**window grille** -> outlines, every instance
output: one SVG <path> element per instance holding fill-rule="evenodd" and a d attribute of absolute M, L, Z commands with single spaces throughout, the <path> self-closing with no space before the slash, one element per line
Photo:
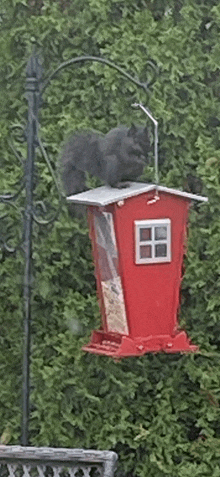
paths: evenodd
<path fill-rule="evenodd" d="M 171 226 L 170 219 L 156 219 L 154 220 L 147 220 L 135 221 L 135 230 L 136 252 L 135 263 L 138 264 L 156 263 L 165 262 L 171 262 Z"/>

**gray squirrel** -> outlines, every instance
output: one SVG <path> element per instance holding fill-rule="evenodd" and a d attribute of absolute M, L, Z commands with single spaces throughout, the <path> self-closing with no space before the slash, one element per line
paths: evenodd
<path fill-rule="evenodd" d="M 65 192 L 67 196 L 73 194 L 86 190 L 86 172 L 101 179 L 106 184 L 112 187 L 123 187 L 122 183 L 125 181 L 134 181 L 142 174 L 144 166 L 149 160 L 149 153 L 151 149 L 148 131 L 147 127 L 138 127 L 133 124 L 130 128 L 123 126 L 119 126 L 111 130 L 105 135 L 89 131 L 81 131 L 73 133 L 65 144 L 60 158 L 62 179 Z"/>

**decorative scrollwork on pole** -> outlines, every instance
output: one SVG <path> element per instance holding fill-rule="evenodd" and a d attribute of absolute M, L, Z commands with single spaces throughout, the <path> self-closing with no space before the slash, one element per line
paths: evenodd
<path fill-rule="evenodd" d="M 22 242 L 22 234 L 20 234 L 20 239 L 17 235 L 17 232 L 20 227 L 16 228 L 16 232 L 14 225 L 14 217 L 20 215 L 21 211 L 20 207 L 17 204 L 18 200 L 21 199 L 25 186 L 25 182 L 23 170 L 24 161 L 20 153 L 15 148 L 12 136 L 8 142 L 9 147 L 18 161 L 21 166 L 22 164 L 22 176 L 14 185 L 15 190 L 13 193 L 5 192 L 0 195 L 0 219 L 1 223 L 0 232 L 0 249 L 12 253 L 21 248 Z M 21 125 L 17 125 L 10 129 L 18 129 L 24 131 Z M 20 219 L 16 220 L 21 223 Z M 13 211 L 15 212 L 13 215 Z M 12 213 L 11 215 L 10 210 Z"/>

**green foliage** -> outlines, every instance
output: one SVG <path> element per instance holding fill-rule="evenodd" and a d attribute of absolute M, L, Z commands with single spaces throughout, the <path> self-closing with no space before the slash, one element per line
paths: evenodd
<path fill-rule="evenodd" d="M 119 453 L 118 477 L 155 477 L 220 476 L 220 426 L 219 422 L 220 374 L 219 360 L 220 348 L 219 300 L 220 274 L 220 214 L 219 63 L 220 8 L 218 1 L 186 0 L 126 0 L 2 0 L 0 8 L 1 29 L 0 42 L 0 120 L 1 162 L 0 192 L 16 190 L 14 184 L 22 175 L 20 162 L 13 155 L 8 143 L 11 127 L 26 124 L 27 105 L 24 96 L 25 68 L 34 43 L 43 58 L 44 76 L 48 76 L 60 63 L 77 56 L 88 55 L 104 56 L 143 81 L 149 78 L 148 59 L 158 65 L 158 74 L 149 96 L 111 69 L 98 63 L 82 63 L 62 70 L 46 90 L 42 109 L 40 134 L 55 170 L 61 145 L 72 129 L 91 128 L 104 132 L 118 124 L 145 123 L 144 113 L 131 109 L 131 103 L 141 101 L 149 107 L 159 121 L 160 181 L 168 186 L 188 189 L 189 174 L 203 182 L 199 192 L 209 195 L 209 203 L 191 209 L 188 253 L 185 278 L 183 282 L 181 321 L 201 351 L 193 356 L 152 355 L 115 362 L 107 358 L 88 355 L 81 352 L 81 346 L 88 341 L 92 329 L 100 326 L 92 261 L 86 221 L 70 218 L 65 205 L 58 220 L 49 227 L 34 226 L 33 237 L 32 351 L 30 440 L 32 445 L 41 445 L 113 449 Z M 20 419 L 23 303 L 22 299 L 23 253 L 2 252 L 0 259 L 0 378 L 0 435 L 9 435 L 10 443 L 19 443 Z M 50 173 L 39 151 L 37 155 L 35 200 L 45 200 L 56 207 L 58 200 Z M 10 226 L 17 215 L 16 229 L 10 228 L 9 244 L 13 245 L 22 235 L 21 217 L 24 199 L 22 195 L 18 210 L 10 207 Z M 26 145 L 15 140 L 20 159 L 26 156 Z M 153 180 L 152 164 L 145 170 L 144 180 Z M 6 221 L 1 222 L 1 227 L 6 229 Z"/>

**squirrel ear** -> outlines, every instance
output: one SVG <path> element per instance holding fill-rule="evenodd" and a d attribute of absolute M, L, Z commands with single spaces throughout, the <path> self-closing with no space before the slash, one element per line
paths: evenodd
<path fill-rule="evenodd" d="M 132 123 L 132 124 L 128 131 L 128 136 L 133 136 L 135 135 L 137 131 L 137 127 Z"/>

